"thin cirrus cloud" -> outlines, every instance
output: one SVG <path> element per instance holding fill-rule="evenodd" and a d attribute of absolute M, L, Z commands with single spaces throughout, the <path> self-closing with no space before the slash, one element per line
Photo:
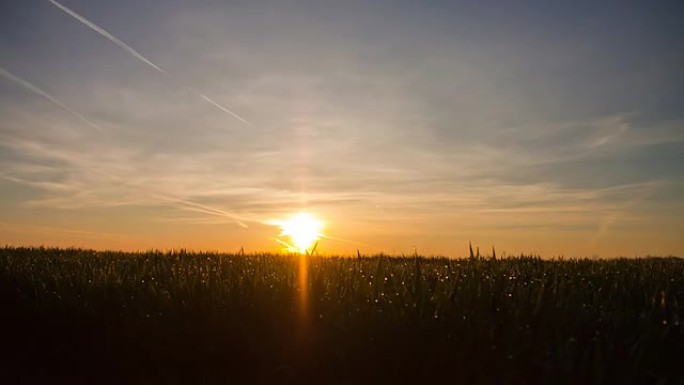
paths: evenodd
<path fill-rule="evenodd" d="M 454 215 L 457 223 L 467 218 L 471 229 L 519 229 L 532 226 L 539 229 L 579 227 L 594 233 L 591 240 L 596 241 L 611 234 L 615 226 L 627 223 L 639 223 L 640 215 L 633 197 L 648 197 L 667 187 L 667 182 L 626 184 L 599 189 L 566 187 L 551 183 L 516 184 L 492 178 L 488 180 L 473 175 L 470 181 L 448 181 L 438 173 L 419 182 L 409 174 L 399 171 L 391 184 L 381 170 L 378 174 L 368 172 L 352 186 L 345 186 L 348 182 L 344 175 L 317 175 L 318 184 L 312 185 L 308 198 L 310 206 L 323 212 L 337 213 L 339 218 L 354 213 L 362 228 L 381 226 L 382 231 L 402 233 L 388 223 L 412 222 L 412 228 L 432 223 L 452 223 Z M 55 149 L 27 141 L 14 143 L 15 150 L 35 158 L 69 162 L 75 169 L 56 184 L 31 183 L 31 172 L 17 168 L 13 183 L 26 183 L 44 194 L 27 202 L 28 207 L 79 210 L 127 205 L 138 207 L 168 205 L 198 216 L 180 216 L 174 213 L 160 214 L 145 220 L 203 224 L 235 223 L 243 227 L 251 219 L 260 224 L 274 214 L 298 205 L 299 193 L 286 191 L 286 187 L 276 185 L 259 189 L 231 188 L 227 186 L 264 185 L 259 181 L 235 180 L 235 176 L 216 174 L 210 179 L 196 171 L 213 162 L 210 156 L 197 155 L 191 165 L 187 162 L 167 164 L 165 169 L 153 164 L 137 170 L 135 157 L 117 151 L 103 157 L 104 149 L 96 148 L 83 154 L 75 149 Z M 116 179 L 100 172 L 86 172 L 76 168 L 84 163 L 117 173 Z M 367 242 L 366 238 L 359 240 L 357 235 L 346 236 L 333 232 L 330 237 L 350 238 L 357 242 Z M 487 173 L 487 165 L 479 172 Z"/>
<path fill-rule="evenodd" d="M 194 156 L 193 162 L 184 161 L 170 162 L 164 158 L 142 169 L 136 167 L 135 154 L 97 148 L 85 153 L 76 149 L 56 149 L 40 142 L 23 140 L 4 143 L 12 146 L 15 151 L 40 159 L 67 162 L 74 171 L 60 184 L 33 184 L 58 196 L 48 200 L 38 199 L 32 204 L 46 206 L 53 205 L 91 207 L 128 202 L 135 204 L 145 202 L 152 204 L 167 201 L 181 208 L 224 217 L 241 222 L 253 220 L 258 223 L 266 215 L 294 205 L 301 198 L 297 192 L 288 192 L 285 186 L 275 185 L 259 189 L 227 188 L 231 185 L 264 184 L 258 180 L 233 180 L 233 176 L 215 176 L 210 180 L 196 171 L 221 159 L 212 159 L 212 154 Z M 311 187 L 315 192 L 308 193 L 308 200 L 329 209 L 341 204 L 348 207 L 374 205 L 385 207 L 396 217 L 443 213 L 447 209 L 465 214 L 470 213 L 488 214 L 549 212 L 573 214 L 591 207 L 593 212 L 621 210 L 629 200 L 630 194 L 658 187 L 652 184 L 629 184 L 601 189 L 589 189 L 569 188 L 550 183 L 540 183 L 521 185 L 497 179 L 483 154 L 482 166 L 479 170 L 470 170 L 471 176 L 464 175 L 461 182 L 447 182 L 448 160 L 432 173 L 418 178 L 406 170 L 396 170 L 393 177 L 388 176 L 385 170 L 371 171 L 356 180 L 355 185 L 348 185 L 348 177 L 343 174 L 326 175 L 326 170 L 321 170 Z M 121 194 L 116 200 L 108 201 L 113 187 L 119 188 Z M 243 213 L 233 214 L 219 207 L 228 204 Z M 29 181 L 18 177 L 27 173 L 18 168 L 13 181 Z M 512 151 L 504 155 L 515 162 L 516 156 Z M 88 169 L 83 169 L 83 165 L 93 165 Z M 487 173 L 491 175 L 488 179 L 482 179 Z M 147 162 L 155 162 L 148 157 Z"/>
<path fill-rule="evenodd" d="M 62 11 L 106 38 L 124 50 L 132 56 L 164 75 L 169 76 L 167 72 L 137 51 L 125 43 L 91 21 L 55 0 L 48 0 L 49 2 Z M 204 94 L 188 87 L 185 87 L 204 100 L 219 110 L 248 125 L 252 125 L 247 120 Z"/>
<path fill-rule="evenodd" d="M 224 223 L 234 223 L 244 228 L 248 227 L 246 223 L 259 221 L 229 212 L 216 206 L 194 202 L 189 200 L 196 197 L 179 190 L 161 190 L 149 181 L 160 178 L 133 171 L 136 166 L 134 161 L 126 161 L 131 153 L 109 150 L 110 156 L 103 156 L 103 152 L 94 152 L 61 146 L 57 147 L 38 140 L 9 138 L 0 136 L 0 146 L 27 157 L 29 162 L 43 162 L 60 163 L 64 166 L 58 168 L 32 167 L 23 162 L 8 162 L 3 164 L 4 172 L 0 174 L 0 178 L 18 184 L 34 188 L 47 194 L 24 201 L 28 206 L 72 209 L 78 208 L 111 207 L 129 205 L 153 205 L 166 204 L 176 208 L 224 218 Z M 53 178 L 60 174 L 60 182 L 47 182 L 42 180 L 46 173 Z M 187 200 L 177 196 L 188 196 Z"/>

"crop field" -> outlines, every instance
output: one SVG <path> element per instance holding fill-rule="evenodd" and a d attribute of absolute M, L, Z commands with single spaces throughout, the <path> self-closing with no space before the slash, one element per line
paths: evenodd
<path fill-rule="evenodd" d="M 344 257 L 258 254 L 254 255 L 175 252 L 122 253 L 72 249 L 19 248 L 0 248 L 0 295 L 3 323 L 0 368 L 5 383 L 179 384 L 252 383 L 424 383 L 428 382 L 513 384 L 680 383 L 684 380 L 684 259 L 656 258 L 607 260 L 546 260 L 528 257 L 497 259 L 460 259 L 376 256 Z"/>

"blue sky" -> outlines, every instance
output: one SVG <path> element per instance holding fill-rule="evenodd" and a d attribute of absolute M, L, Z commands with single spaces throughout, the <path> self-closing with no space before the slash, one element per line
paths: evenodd
<path fill-rule="evenodd" d="M 684 89 L 684 6 L 676 2 L 471 2 L 131 1 L 33 0 L 0 4 L 0 197 L 0 238 L 11 244 L 49 244 L 123 248 L 175 247 L 271 250 L 278 232 L 267 221 L 300 210 L 313 211 L 328 221 L 324 246 L 329 252 L 376 251 L 462 255 L 468 241 L 517 253 L 600 255 L 684 254 L 684 242 L 678 234 L 684 229 L 684 112 L 680 106 Z"/>

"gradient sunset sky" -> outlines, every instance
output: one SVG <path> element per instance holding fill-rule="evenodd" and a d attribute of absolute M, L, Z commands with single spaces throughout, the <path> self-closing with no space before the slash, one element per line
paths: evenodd
<path fill-rule="evenodd" d="M 131 250 L 180 247 L 196 250 L 277 251 L 279 229 L 268 223 L 297 211 L 311 211 L 327 222 L 319 250 L 324 253 L 414 253 L 465 256 L 469 240 L 489 253 L 493 245 L 499 253 L 605 257 L 684 254 L 684 4 L 680 1 L 412 1 L 387 1 L 25 0 L 0 3 L 0 244 L 68 246 Z"/>

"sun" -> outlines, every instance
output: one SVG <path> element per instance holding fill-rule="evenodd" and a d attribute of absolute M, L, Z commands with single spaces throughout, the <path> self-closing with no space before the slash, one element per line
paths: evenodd
<path fill-rule="evenodd" d="M 324 225 L 323 221 L 317 218 L 311 213 L 301 212 L 292 215 L 284 220 L 274 220 L 270 223 L 281 228 L 281 237 L 287 237 L 290 241 L 277 240 L 281 243 L 286 246 L 287 250 L 291 252 L 298 252 L 304 254 L 321 238 Z"/>

